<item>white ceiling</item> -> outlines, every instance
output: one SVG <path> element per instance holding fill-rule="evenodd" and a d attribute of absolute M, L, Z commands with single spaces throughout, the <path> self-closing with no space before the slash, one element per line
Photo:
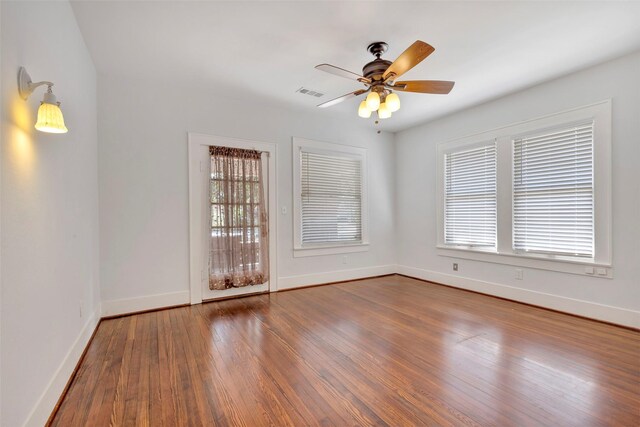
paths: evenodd
<path fill-rule="evenodd" d="M 455 80 L 456 85 L 450 95 L 401 94 L 402 109 L 380 125 L 386 130 L 397 131 L 466 107 L 477 104 L 602 61 L 640 49 L 640 2 L 480 2 L 410 2 L 394 1 L 346 2 L 324 1 L 273 2 L 111 1 L 84 1 L 72 3 L 81 30 L 99 72 L 141 78 L 147 76 L 164 81 L 176 81 L 180 84 L 207 85 L 226 94 L 236 91 L 321 114 L 351 115 L 356 121 L 359 97 L 327 109 L 315 109 L 316 104 L 360 88 L 360 84 L 315 70 L 316 64 L 329 63 L 360 73 L 362 66 L 373 58 L 365 49 L 371 41 L 385 40 L 391 46 L 384 58 L 393 60 L 417 38 L 431 44 L 436 50 L 430 57 L 403 76 L 403 80 L 414 79 Z M 325 93 L 320 99 L 294 92 L 301 86 Z"/>

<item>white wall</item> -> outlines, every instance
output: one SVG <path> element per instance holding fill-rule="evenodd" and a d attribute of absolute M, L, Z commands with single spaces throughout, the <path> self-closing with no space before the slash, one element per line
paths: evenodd
<path fill-rule="evenodd" d="M 61 392 L 95 324 L 99 306 L 96 87 L 96 73 L 69 4 L 65 2 L 3 2 L 1 6 L 1 102 L 2 106 L 1 187 L 1 296 L 1 381 L 2 395 L 0 424 L 4 426 L 43 425 Z M 35 81 L 50 80 L 55 83 L 54 92 L 60 99 L 69 133 L 64 135 L 42 134 L 33 128 L 38 106 L 46 88 L 41 88 L 26 101 L 19 98 L 16 84 L 18 68 L 25 66 Z"/>
<path fill-rule="evenodd" d="M 639 142 L 640 128 L 640 52 L 539 85 L 517 93 L 396 134 L 396 179 L 398 203 L 397 218 L 398 229 L 397 254 L 401 272 L 571 312 L 640 327 L 640 223 L 637 218 L 640 207 L 640 146 Z M 612 97 L 613 179 L 613 280 L 525 268 L 523 280 L 515 280 L 515 267 L 505 265 L 438 256 L 436 249 L 436 147 L 438 143 L 498 127 L 603 100 Z M 453 275 L 452 264 L 455 260 L 460 266 L 459 272 Z"/>
<path fill-rule="evenodd" d="M 237 96 L 230 98 L 219 95 L 216 87 L 181 87 L 175 82 L 148 82 L 98 74 L 99 120 L 100 245 L 102 297 L 107 307 L 135 307 L 122 299 L 186 292 L 189 288 L 187 131 L 277 143 L 278 212 L 284 205 L 288 214 L 278 216 L 278 273 L 281 284 L 300 284 L 385 273 L 392 270 L 375 268 L 395 264 L 393 201 L 395 184 L 393 135 L 363 127 L 356 115 L 337 119 L 261 104 L 259 100 Z M 348 264 L 343 264 L 341 255 L 293 258 L 292 187 L 292 136 L 364 147 L 368 149 L 370 177 L 370 248 L 368 252 L 348 254 Z M 310 276 L 308 275 L 353 269 L 350 273 Z M 188 294 L 179 296 L 175 302 L 187 302 Z M 166 303 L 172 299 L 155 298 Z"/>

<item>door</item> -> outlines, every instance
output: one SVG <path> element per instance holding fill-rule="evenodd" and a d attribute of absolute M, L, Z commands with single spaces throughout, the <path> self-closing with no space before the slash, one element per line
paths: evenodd
<path fill-rule="evenodd" d="M 269 153 L 256 150 L 221 146 L 210 146 L 207 161 L 208 171 L 203 175 L 207 182 L 202 186 L 205 199 L 203 216 L 205 220 L 203 232 L 205 237 L 203 246 L 207 269 L 207 277 L 202 283 L 202 300 L 209 300 L 261 293 L 269 291 L 269 178 Z"/>
<path fill-rule="evenodd" d="M 277 221 L 275 209 L 277 197 L 276 170 L 277 145 L 273 143 L 247 140 L 195 133 L 188 133 L 189 181 L 189 262 L 190 302 L 196 305 L 202 301 L 277 290 L 277 265 L 276 261 L 277 245 L 276 233 Z M 210 252 L 212 228 L 211 187 L 211 161 L 210 148 L 213 146 L 256 150 L 261 152 L 264 201 L 267 213 L 268 258 L 269 270 L 268 281 L 263 284 L 219 290 L 210 290 Z"/>

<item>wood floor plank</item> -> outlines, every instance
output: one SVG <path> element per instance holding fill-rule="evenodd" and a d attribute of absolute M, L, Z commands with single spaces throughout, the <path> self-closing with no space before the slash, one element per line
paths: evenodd
<path fill-rule="evenodd" d="M 101 349 L 109 349 L 114 338 L 114 323 L 100 323 L 97 331 L 93 338 L 92 345 L 87 349 L 87 353 L 73 381 L 73 386 L 69 389 L 61 406 L 65 405 L 74 407 L 75 410 L 71 410 L 63 411 L 64 416 L 59 416 L 51 422 L 54 425 L 81 425 L 85 422 L 82 417 L 87 416 L 90 411 L 92 403 L 94 400 L 94 394 L 99 392 L 94 386 L 97 382 L 101 371 L 101 367 L 104 359 L 104 355 L 100 354 Z"/>
<path fill-rule="evenodd" d="M 455 383 L 455 378 L 446 378 L 436 369 L 424 360 L 416 349 L 421 342 L 416 340 L 414 335 L 406 335 L 412 342 L 401 342 L 397 337 L 401 324 L 385 328 L 381 326 L 384 322 L 379 322 L 380 311 L 376 310 L 377 315 L 375 319 L 368 319 L 360 316 L 358 307 L 352 304 L 341 305 L 344 301 L 334 302 L 329 310 L 336 310 L 327 314 L 331 317 L 340 319 L 339 324 L 321 331 L 322 336 L 331 336 L 335 333 L 346 341 L 352 340 L 353 330 L 359 330 L 359 335 L 365 338 L 354 342 L 353 350 L 348 357 L 352 357 L 365 351 L 374 359 L 362 363 L 366 365 L 379 366 L 384 363 L 385 369 L 379 372 L 372 373 L 373 378 L 388 378 L 396 373 L 400 373 L 403 377 L 412 379 L 411 385 L 402 385 L 401 390 L 412 391 L 429 407 L 422 407 L 423 411 L 439 425 L 456 425 L 463 421 L 468 425 L 476 424 L 472 417 L 465 415 L 447 403 L 447 399 L 441 399 L 440 396 L 448 396 L 450 400 L 456 400 L 459 391 Z M 317 294 L 309 304 L 323 304 L 316 301 L 323 297 Z M 475 399 L 467 399 L 465 403 L 475 403 L 479 400 L 477 395 Z M 355 322 L 350 320 L 348 316 L 354 316 L 361 320 Z M 315 328 L 321 330 L 323 321 L 319 321 Z M 341 319 L 335 313 L 346 311 Z M 309 310 L 305 316 L 309 316 L 317 310 Z M 433 348 L 427 342 L 425 348 Z M 409 353 L 406 348 L 413 348 Z M 414 330 L 417 334 L 422 331 Z M 468 411 L 475 414 L 476 411 Z"/>
<path fill-rule="evenodd" d="M 296 340 L 291 333 L 286 341 L 280 338 L 280 331 L 272 324 L 273 318 L 269 313 L 272 306 L 269 298 L 269 304 L 259 304 L 267 310 L 253 311 L 254 316 L 261 321 L 264 329 L 272 334 L 272 339 L 255 349 L 258 357 L 264 354 L 269 354 L 271 360 L 277 362 L 270 365 L 259 363 L 274 384 L 291 404 L 303 420 L 311 420 L 315 418 L 314 414 L 324 414 L 323 418 L 317 419 L 319 425 L 345 425 L 346 421 L 335 408 L 336 405 L 334 399 L 325 399 L 327 392 L 324 386 L 317 384 L 316 375 L 302 363 L 289 363 L 297 358 L 295 350 L 289 343 Z M 249 309 L 255 309 L 257 300 L 243 299 L 238 302 L 243 303 Z M 290 381 L 293 377 L 296 381 Z"/>
<path fill-rule="evenodd" d="M 134 348 L 136 326 L 141 316 L 131 316 L 126 319 L 126 341 L 122 353 L 123 355 L 119 370 L 116 376 L 114 398 L 109 417 L 111 425 L 125 425 L 125 413 L 127 401 L 135 400 L 139 390 L 134 381 L 129 381 L 130 377 L 137 377 L 139 374 L 139 365 L 135 363 L 136 358 L 133 352 Z"/>
<path fill-rule="evenodd" d="M 149 392 L 149 425 L 154 426 L 163 426 L 161 390 L 159 347 L 158 324 L 159 312 L 147 313 L 150 315 L 149 330 L 149 341 L 147 347 Z"/>
<path fill-rule="evenodd" d="M 270 347 L 262 334 L 249 333 L 244 327 L 240 332 L 234 328 L 229 331 L 227 342 L 233 342 L 235 360 L 248 361 L 248 364 L 236 363 L 240 376 L 247 380 L 243 384 L 244 392 L 254 400 L 253 404 L 262 416 L 249 422 L 254 425 L 264 424 L 295 425 L 299 415 L 297 411 L 274 384 L 268 370 L 261 363 L 263 352 Z M 240 302 L 224 302 L 223 307 L 229 310 L 229 326 L 232 326 L 233 318 L 238 316 L 237 310 L 243 308 Z M 257 321 L 248 311 L 243 310 L 243 316 L 249 324 Z"/>
<path fill-rule="evenodd" d="M 198 314 L 194 316 L 194 330 L 200 334 L 193 337 L 193 342 L 201 348 L 203 362 L 202 376 L 206 386 L 209 398 L 211 408 L 218 408 L 214 413 L 214 417 L 212 421 L 217 425 L 225 426 L 230 425 L 242 425 L 241 417 L 236 407 L 232 404 L 233 400 L 228 390 L 228 387 L 216 367 L 218 359 L 214 353 L 212 343 L 219 339 L 210 330 L 210 322 L 206 319 L 201 310 L 202 306 L 193 306 L 193 310 Z"/>
<path fill-rule="evenodd" d="M 399 276 L 386 277 L 210 303 L 103 321 L 53 421 L 53 426 L 276 426 L 416 425 L 466 426 L 633 426 L 640 425 L 640 332 Z"/>
<path fill-rule="evenodd" d="M 506 389 L 510 394 L 510 400 L 522 399 L 523 404 L 531 403 L 535 405 L 539 402 L 547 406 L 557 405 L 554 420 L 569 423 L 575 419 L 570 417 L 571 411 L 562 411 L 574 396 L 579 401 L 574 406 L 575 412 L 589 410 L 588 405 L 583 405 L 577 392 L 572 393 L 568 399 L 555 399 L 556 395 L 561 392 L 553 387 L 557 381 L 556 377 L 560 373 L 564 374 L 565 379 L 571 380 L 571 374 L 567 374 L 547 365 L 538 363 L 535 370 L 536 382 L 528 382 L 528 387 L 519 389 L 501 384 L 500 389 Z M 486 363 L 491 362 L 491 353 L 483 350 L 495 348 L 495 341 L 485 332 L 480 333 L 483 329 L 470 331 L 469 338 L 462 339 L 458 342 L 451 341 L 449 348 L 456 349 L 456 353 L 460 358 L 465 370 L 448 370 L 454 375 L 472 384 L 483 384 L 482 389 L 486 390 L 491 384 L 494 369 L 487 369 Z M 522 370 L 527 372 L 527 365 L 521 362 L 536 363 L 526 357 L 512 357 L 504 362 L 514 366 L 523 365 Z M 390 294 L 383 298 L 374 297 L 369 294 L 357 294 L 353 297 L 369 299 L 372 304 L 376 301 L 383 301 L 379 304 L 388 306 L 387 298 L 393 298 Z M 412 310 L 410 307 L 411 301 L 407 300 L 402 302 L 400 311 Z M 422 333 L 418 330 L 412 330 L 408 336 L 420 337 Z M 562 360 L 563 356 L 554 350 L 554 360 Z M 466 355 L 459 351 L 470 347 L 474 350 Z M 342 302 L 353 305 L 360 306 L 354 302 L 343 298 Z M 501 347 L 508 343 L 504 336 L 501 336 Z M 562 370 L 570 369 L 571 365 L 565 365 Z M 385 311 L 379 308 L 377 313 L 381 314 Z M 565 414 L 566 419 L 562 421 L 560 417 Z M 355 292 L 351 287 L 349 292 Z M 485 328 L 482 324 L 479 328 Z M 495 403 L 489 406 L 495 407 Z M 462 342 L 463 346 L 457 345 Z M 546 348 L 547 353 L 551 350 Z M 521 408 L 526 406 L 520 404 Z M 412 294 L 411 299 L 415 298 Z"/>
<path fill-rule="evenodd" d="M 158 353 L 160 381 L 159 382 L 162 415 L 161 413 L 162 425 L 166 426 L 170 426 L 173 420 L 179 419 L 180 415 L 185 416 L 184 412 L 180 413 L 176 399 L 178 394 L 175 384 L 174 374 L 175 368 L 174 346 L 172 330 L 169 326 L 169 317 L 170 312 L 165 310 L 157 313 L 158 317 Z"/>
<path fill-rule="evenodd" d="M 287 339 L 282 339 L 280 333 L 276 333 L 271 322 L 266 326 L 266 333 L 263 344 L 263 352 L 271 356 L 275 356 L 276 360 L 286 360 L 292 357 L 304 360 L 304 364 L 300 368 L 299 373 L 294 375 L 297 378 L 303 378 L 308 379 L 307 384 L 311 385 L 317 391 L 329 399 L 321 398 L 320 401 L 328 400 L 334 406 L 350 406 L 350 404 L 340 400 L 344 393 L 335 387 L 328 381 L 318 382 L 317 379 L 322 374 L 317 367 L 326 365 L 322 360 L 314 359 L 308 355 L 305 357 L 297 353 L 295 349 L 290 346 Z M 305 408 L 308 402 L 317 402 L 316 397 L 303 402 L 301 408 Z M 346 408 L 353 413 L 357 413 L 357 417 L 367 417 L 352 408 Z M 267 371 L 271 373 L 275 373 L 276 369 L 272 365 Z M 254 313 L 254 303 L 247 309 Z M 288 333 L 287 338 L 294 336 Z M 342 389 L 343 385 L 339 383 L 339 388 Z M 277 356 L 280 352 L 284 352 L 281 356 Z M 296 389 L 300 389 L 298 382 Z M 306 417 L 301 422 L 310 418 Z M 294 340 L 300 343 L 299 339 Z M 260 359 L 255 361 L 259 363 Z M 293 425 L 299 425 L 299 422 Z"/>

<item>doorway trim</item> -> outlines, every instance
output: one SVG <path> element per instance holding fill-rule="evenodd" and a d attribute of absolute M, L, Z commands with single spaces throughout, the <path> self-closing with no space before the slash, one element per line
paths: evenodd
<path fill-rule="evenodd" d="M 202 179 L 201 174 L 209 169 L 201 163 L 201 147 L 218 146 L 245 149 L 251 149 L 268 153 L 268 190 L 269 200 L 268 204 L 269 230 L 269 292 L 277 292 L 277 193 L 277 170 L 276 166 L 277 154 L 277 144 L 265 142 L 188 132 L 189 209 L 189 226 L 190 304 L 196 304 L 203 303 L 202 282 L 209 277 L 203 257 L 203 244 L 202 221 L 203 201 L 201 195 L 202 189 L 201 185 Z"/>

